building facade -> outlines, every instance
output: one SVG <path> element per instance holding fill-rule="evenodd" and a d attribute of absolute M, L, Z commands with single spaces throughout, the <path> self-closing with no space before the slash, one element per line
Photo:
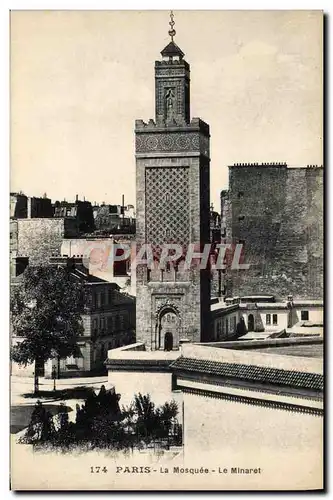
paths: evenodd
<path fill-rule="evenodd" d="M 136 219 L 135 210 L 133 205 L 112 205 L 103 203 L 100 205 L 95 205 L 93 208 L 93 212 L 96 230 L 96 233 L 109 234 L 121 233 L 122 232 L 128 234 L 135 234 L 135 227 Z"/>
<path fill-rule="evenodd" d="M 51 199 L 47 198 L 46 194 L 42 197 L 28 197 L 22 193 L 10 193 L 10 215 L 11 219 L 30 218 L 53 217 L 53 209 Z"/>
<path fill-rule="evenodd" d="M 76 195 L 75 202 L 60 201 L 56 201 L 53 206 L 55 218 L 70 218 L 75 220 L 78 234 L 92 233 L 95 228 L 93 213 L 91 202 L 84 200 L 82 201 L 78 199 L 78 195 Z"/>
<path fill-rule="evenodd" d="M 86 372 L 105 372 L 104 362 L 107 358 L 108 350 L 129 344 L 135 340 L 135 301 L 133 297 L 121 293 L 118 285 L 104 280 L 90 274 L 86 268 L 82 266 L 82 261 L 79 257 L 75 259 L 55 258 L 50 260 L 53 265 L 62 265 L 66 261 L 66 265 L 73 266 L 70 270 L 72 279 L 83 283 L 85 291 L 84 309 L 82 313 L 83 335 L 78 340 L 78 355 L 60 360 L 58 368 L 61 376 L 76 376 Z M 50 376 L 52 372 L 51 366 L 55 363 L 50 360 L 46 365 L 46 376 Z"/>
<path fill-rule="evenodd" d="M 226 341 L 238 338 L 246 340 L 281 337 L 304 336 L 323 336 L 323 300 L 297 300 L 290 296 L 284 300 L 276 301 L 274 296 L 253 296 L 248 296 L 228 298 L 224 301 L 217 301 L 211 305 L 211 326 L 215 341 Z"/>
<path fill-rule="evenodd" d="M 136 178 L 137 210 L 136 239 L 139 250 L 144 245 L 151 245 L 158 256 L 164 243 L 176 243 L 188 248 L 190 244 L 199 245 L 210 241 L 209 164 L 209 126 L 198 118 L 190 119 L 190 66 L 184 59 L 184 54 L 171 37 L 171 42 L 161 51 L 162 61 L 155 61 L 155 119 L 147 123 L 137 119 L 135 125 L 136 149 Z M 184 258 L 179 261 L 162 270 L 151 270 L 145 264 L 137 266 L 137 321 L 141 328 L 137 332 L 137 339 L 143 340 L 149 349 L 178 349 L 181 341 L 203 341 L 203 325 L 208 323 L 210 311 L 210 279 L 209 272 L 196 268 L 184 269 Z"/>
<path fill-rule="evenodd" d="M 48 378 L 52 377 L 52 369 L 55 368 L 58 377 L 73 377 L 91 373 L 105 373 L 106 369 L 104 363 L 107 358 L 108 350 L 129 344 L 135 341 L 135 298 L 127 294 L 121 293 L 119 286 L 92 275 L 88 271 L 82 264 L 82 258 L 71 258 L 55 257 L 50 259 L 49 265 L 56 266 L 66 266 L 72 280 L 81 282 L 84 286 L 84 301 L 82 313 L 83 334 L 77 339 L 77 355 L 58 360 L 48 360 L 45 364 L 45 368 L 41 367 L 41 374 Z M 12 375 L 28 376 L 33 374 L 34 365 L 22 368 L 12 362 Z M 21 341 L 21 338 L 12 336 L 12 340 L 14 344 Z M 12 286 L 20 286 L 19 276 L 18 280 L 13 280 Z"/>
<path fill-rule="evenodd" d="M 131 295 L 135 295 L 136 291 L 135 281 L 136 275 L 135 271 L 131 266 L 131 261 L 130 256 L 125 260 L 114 261 L 113 256 L 118 253 L 115 245 L 123 245 L 129 248 L 134 247 L 134 236 L 128 235 L 118 235 L 107 237 L 84 237 L 86 238 L 63 239 L 60 252 L 62 257 L 78 258 L 82 258 L 85 268 L 90 271 L 89 273 L 106 281 L 116 283 L 122 290 L 127 292 Z"/>
<path fill-rule="evenodd" d="M 323 167 L 311 165 L 295 167 L 282 163 L 249 164 L 229 165 L 229 191 L 221 191 L 221 213 L 225 242 L 234 245 L 240 242 L 243 246 L 245 262 L 251 266 L 248 270 L 228 270 L 224 278 L 227 296 L 237 295 L 273 293 L 277 298 L 284 297 L 286 293 L 290 293 L 297 299 L 321 299 L 323 295 Z"/>

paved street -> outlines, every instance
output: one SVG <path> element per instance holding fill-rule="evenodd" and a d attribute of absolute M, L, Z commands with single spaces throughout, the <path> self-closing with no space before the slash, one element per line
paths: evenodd
<path fill-rule="evenodd" d="M 22 431 L 28 425 L 33 408 L 39 398 L 51 413 L 55 414 L 60 403 L 64 403 L 67 408 L 70 421 L 74 421 L 76 416 L 76 404 L 83 404 L 85 393 L 84 388 L 92 388 L 98 391 L 103 383 L 107 389 L 109 388 L 107 377 L 87 377 L 56 380 L 56 391 L 53 393 L 53 380 L 41 378 L 39 382 L 40 396 L 34 396 L 33 391 L 34 380 L 30 377 L 19 377 L 11 376 L 11 433 L 15 434 Z"/>

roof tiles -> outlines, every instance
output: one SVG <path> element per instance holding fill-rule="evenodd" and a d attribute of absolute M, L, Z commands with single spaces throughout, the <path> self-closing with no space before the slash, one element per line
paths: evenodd
<path fill-rule="evenodd" d="M 259 366 L 218 362 L 207 360 L 181 357 L 171 364 L 171 369 L 215 375 L 231 378 L 237 378 L 241 379 L 286 386 L 310 389 L 321 391 L 323 390 L 323 375 L 315 373 L 310 373 Z"/>

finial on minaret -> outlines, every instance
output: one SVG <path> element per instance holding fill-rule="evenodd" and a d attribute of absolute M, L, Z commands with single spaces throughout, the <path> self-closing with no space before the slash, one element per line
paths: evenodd
<path fill-rule="evenodd" d="M 168 33 L 171 38 L 172 43 L 173 41 L 173 39 L 176 34 L 176 32 L 174 28 L 175 23 L 174 20 L 174 15 L 172 9 L 170 12 L 170 19 L 169 24 L 171 29 L 168 32 Z"/>

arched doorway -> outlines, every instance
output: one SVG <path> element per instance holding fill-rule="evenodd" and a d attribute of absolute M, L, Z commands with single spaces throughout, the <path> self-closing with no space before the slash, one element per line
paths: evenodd
<path fill-rule="evenodd" d="M 157 329 L 156 348 L 163 350 L 170 350 L 178 348 L 179 342 L 179 332 L 180 322 L 178 313 L 171 307 L 165 307 L 159 314 L 158 318 Z"/>
<path fill-rule="evenodd" d="M 254 331 L 254 318 L 253 314 L 249 314 L 248 317 L 248 329 L 249 333 L 250 331 Z"/>
<path fill-rule="evenodd" d="M 167 351 L 171 351 L 173 348 L 173 337 L 172 333 L 168 331 L 165 335 L 164 338 L 164 350 Z"/>

